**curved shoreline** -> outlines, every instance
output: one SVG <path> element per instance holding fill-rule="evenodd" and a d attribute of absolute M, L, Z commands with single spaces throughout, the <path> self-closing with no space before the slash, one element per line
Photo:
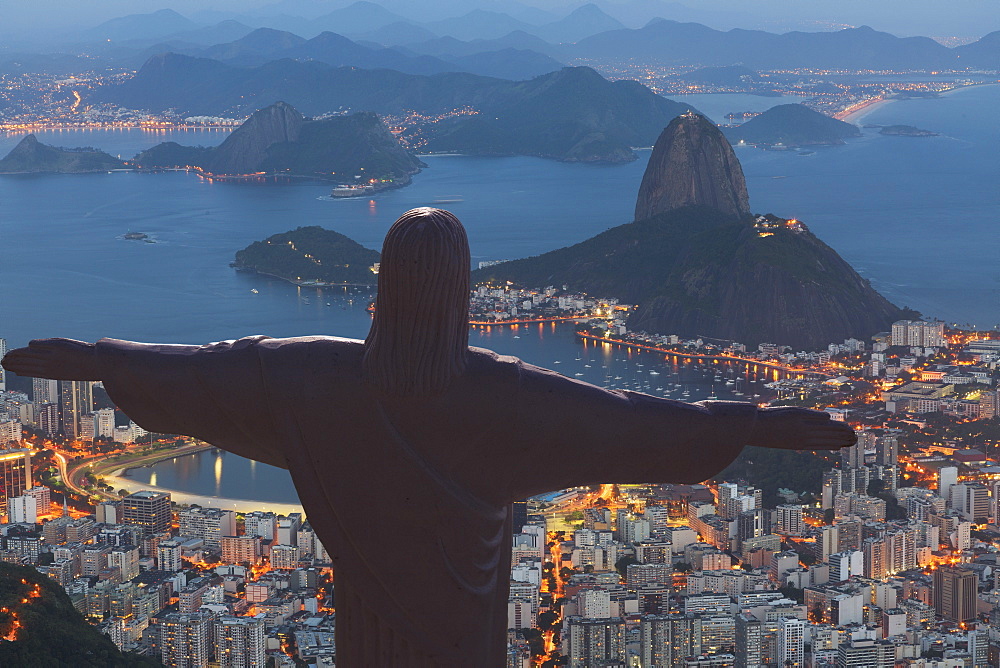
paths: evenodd
<path fill-rule="evenodd" d="M 295 504 L 230 498 L 196 494 L 159 486 L 139 483 L 133 479 L 119 476 L 124 470 L 114 471 L 114 475 L 105 477 L 105 481 L 117 488 L 125 488 L 131 491 L 146 490 L 170 494 L 172 502 L 184 505 L 196 504 L 202 506 L 234 511 L 243 513 L 255 511 L 267 511 L 285 515 L 295 512 L 304 513 L 303 507 L 299 504 Z"/>
<path fill-rule="evenodd" d="M 101 475 L 106 483 L 113 485 L 115 489 L 126 489 L 132 492 L 146 490 L 170 494 L 172 502 L 180 504 L 194 504 L 239 512 L 268 511 L 286 515 L 295 512 L 304 513 L 301 504 L 221 497 L 193 493 L 145 483 L 123 476 L 128 470 L 147 467 L 173 459 L 200 453 L 215 448 L 206 442 L 203 447 L 191 452 L 185 452 L 179 455 L 169 451 L 163 452 L 160 457 L 117 466 L 107 473 Z"/>

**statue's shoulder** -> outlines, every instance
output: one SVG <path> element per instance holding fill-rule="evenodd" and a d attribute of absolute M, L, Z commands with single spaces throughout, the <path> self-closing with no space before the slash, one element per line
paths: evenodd
<path fill-rule="evenodd" d="M 518 377 L 524 364 L 519 358 L 512 356 L 499 354 L 491 350 L 480 348 L 470 347 L 468 360 L 469 364 L 468 369 L 474 373 L 484 373 L 507 376 L 514 378 Z"/>

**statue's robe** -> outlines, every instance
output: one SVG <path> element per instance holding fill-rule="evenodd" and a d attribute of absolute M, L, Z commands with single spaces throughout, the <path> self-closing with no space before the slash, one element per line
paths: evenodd
<path fill-rule="evenodd" d="M 203 346 L 152 345 L 105 339 L 96 344 L 102 379 L 110 397 L 134 420 L 149 431 L 190 435 L 234 453 L 289 470 L 308 518 L 335 563 L 337 663 L 346 667 L 503 667 L 511 548 L 510 502 L 553 489 L 606 482 L 698 482 L 718 473 L 736 457 L 755 420 L 755 405 L 727 402 L 688 404 L 627 392 L 605 390 L 486 350 L 470 349 L 467 368 L 442 395 L 414 398 L 383 397 L 362 381 L 363 342 L 327 337 L 280 339 L 255 337 Z"/>

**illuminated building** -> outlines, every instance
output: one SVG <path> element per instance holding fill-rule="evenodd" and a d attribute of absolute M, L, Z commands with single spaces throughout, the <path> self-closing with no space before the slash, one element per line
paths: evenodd
<path fill-rule="evenodd" d="M 0 392 L 5 391 L 6 389 L 6 370 L 0 367 Z M 6 338 L 0 338 L 0 359 L 6 354 L 7 350 Z"/>
<path fill-rule="evenodd" d="M 157 533 L 161 533 L 170 529 L 172 520 L 170 494 L 143 490 L 129 495 L 122 499 L 122 523 L 133 524 L 143 527 L 147 535 Z M 228 536 L 236 532 L 233 530 Z"/>
<path fill-rule="evenodd" d="M 247 536 L 226 536 L 221 539 L 222 558 L 225 563 L 240 564 L 246 563 L 255 564 L 259 562 L 261 557 L 260 540 L 257 536 L 245 535 Z"/>
<path fill-rule="evenodd" d="M 206 613 L 172 613 L 164 616 L 160 621 L 160 646 L 163 664 L 171 668 L 208 668 L 211 648 L 211 615 Z"/>
<path fill-rule="evenodd" d="M 735 617 L 736 668 L 763 668 L 764 652 L 764 641 L 762 625 L 761 621 L 749 614 L 740 614 Z"/>
<path fill-rule="evenodd" d="M 33 524 L 37 522 L 37 502 L 35 497 L 26 494 L 18 497 L 13 497 L 8 500 L 8 511 L 10 523 L 26 523 Z"/>
<path fill-rule="evenodd" d="M 622 618 L 588 619 L 577 617 L 567 618 L 568 655 L 570 668 L 586 668 L 603 665 L 625 665 L 625 622 Z"/>
<path fill-rule="evenodd" d="M 8 500 L 14 497 L 20 496 L 28 489 L 32 487 L 31 480 L 31 452 L 27 449 L 16 449 L 12 450 L 0 450 L 0 509 L 6 512 Z"/>
<path fill-rule="evenodd" d="M 225 616 L 215 620 L 214 629 L 216 661 L 220 668 L 265 668 L 266 664 L 265 627 L 264 620 L 260 618 L 234 617 Z"/>
<path fill-rule="evenodd" d="M 159 570 L 175 572 L 182 570 L 183 564 L 181 557 L 181 543 L 176 540 L 160 541 L 157 546 L 157 565 Z"/>
<path fill-rule="evenodd" d="M 895 664 L 895 646 L 889 642 L 861 639 L 843 643 L 837 649 L 837 668 L 892 668 Z"/>
<path fill-rule="evenodd" d="M 801 536 L 805 530 L 805 524 L 803 518 L 803 509 L 801 505 L 787 504 L 777 505 L 777 532 L 784 534 L 796 536 Z"/>
<path fill-rule="evenodd" d="M 93 411 L 92 381 L 85 381 L 65 380 L 59 381 L 60 421 L 60 432 L 67 438 L 75 440 L 81 437 L 81 430 L 83 417 Z"/>
<path fill-rule="evenodd" d="M 138 576 L 140 571 L 139 566 L 139 551 L 138 547 L 131 545 L 122 545 L 111 549 L 107 556 L 107 563 L 109 568 L 113 567 L 117 567 L 121 574 L 121 579 L 124 583 L 130 581 Z"/>
<path fill-rule="evenodd" d="M 804 641 L 806 625 L 806 620 L 791 617 L 787 617 L 780 620 L 778 634 L 778 665 L 788 667 L 801 667 L 805 665 L 805 658 Z"/>
<path fill-rule="evenodd" d="M 276 545 L 271 548 L 271 564 L 272 568 L 286 570 L 292 570 L 298 567 L 299 557 L 299 547 L 291 545 Z"/>
<path fill-rule="evenodd" d="M 948 620 L 956 622 L 975 621 L 977 612 L 977 591 L 978 577 L 974 571 L 955 566 L 942 566 L 934 571 L 933 579 L 934 586 L 933 595 L 934 604 L 937 614 Z"/>
<path fill-rule="evenodd" d="M 685 658 L 701 654 L 702 617 L 694 615 L 669 614 L 669 615 L 643 617 L 640 624 L 639 652 L 642 659 L 642 666 L 666 667 L 683 665 Z"/>
<path fill-rule="evenodd" d="M 41 404 L 36 404 L 36 419 L 40 430 L 47 436 L 51 437 L 56 436 L 59 432 L 59 406 L 55 403 L 45 403 Z"/>
<path fill-rule="evenodd" d="M 48 403 L 58 403 L 59 399 L 59 389 L 57 380 L 33 378 L 33 392 L 32 397 L 33 401 L 36 405 Z"/>

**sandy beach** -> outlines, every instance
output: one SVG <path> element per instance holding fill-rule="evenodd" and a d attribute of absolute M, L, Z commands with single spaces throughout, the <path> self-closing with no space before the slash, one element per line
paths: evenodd
<path fill-rule="evenodd" d="M 120 469 L 105 477 L 105 481 L 116 489 L 126 488 L 131 492 L 146 490 L 171 494 L 171 501 L 177 504 L 197 505 L 235 511 L 242 513 L 257 511 L 267 511 L 285 515 L 295 512 L 304 513 L 302 505 L 242 499 L 235 499 L 193 494 L 152 485 L 141 483 L 133 479 L 120 477 L 124 469 Z"/>

